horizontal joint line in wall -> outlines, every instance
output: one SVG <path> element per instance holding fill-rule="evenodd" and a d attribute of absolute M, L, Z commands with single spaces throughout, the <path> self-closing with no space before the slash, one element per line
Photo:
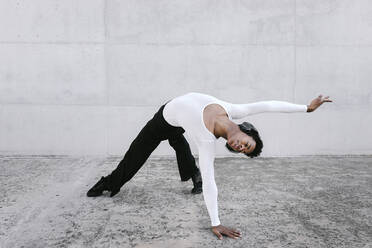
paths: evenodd
<path fill-rule="evenodd" d="M 15 44 L 34 45 L 111 45 L 134 46 L 227 46 L 227 47 L 231 46 L 250 47 L 248 46 L 275 47 L 335 47 L 372 47 L 372 44 L 289 44 L 281 43 L 283 44 L 277 43 L 278 44 L 272 43 L 247 43 L 243 44 L 227 43 L 162 43 L 140 42 L 136 43 L 120 42 L 86 42 L 82 41 L 72 42 L 32 42 L 34 41 L 29 42 L 23 41 L 0 41 L 0 44 L 9 45 Z"/>

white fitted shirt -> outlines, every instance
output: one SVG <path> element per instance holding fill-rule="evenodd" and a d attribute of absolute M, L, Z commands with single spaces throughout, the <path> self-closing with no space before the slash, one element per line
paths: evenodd
<path fill-rule="evenodd" d="M 192 92 L 175 98 L 168 102 L 165 106 L 163 112 L 164 119 L 171 125 L 177 127 L 181 127 L 186 131 L 188 135 L 195 143 L 197 147 L 199 155 L 199 165 L 203 182 L 203 195 L 211 221 L 212 226 L 216 226 L 220 224 L 218 213 L 217 195 L 218 195 L 217 187 L 215 182 L 214 173 L 215 143 L 217 139 L 213 133 L 208 130 L 204 122 L 203 115 L 204 108 L 211 104 L 217 104 L 224 108 L 230 120 L 235 119 L 240 119 L 250 115 L 265 112 L 307 112 L 307 106 L 281 101 L 266 101 L 244 104 L 235 104 L 220 100 L 212 96 L 204 94 Z"/>

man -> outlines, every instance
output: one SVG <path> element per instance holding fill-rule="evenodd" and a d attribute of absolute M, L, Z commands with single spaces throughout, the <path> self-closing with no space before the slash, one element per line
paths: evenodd
<path fill-rule="evenodd" d="M 87 196 L 100 196 L 104 190 L 110 191 L 112 196 L 118 193 L 123 185 L 133 177 L 162 140 L 168 140 L 170 145 L 175 149 L 181 180 L 185 181 L 192 178 L 194 183 L 194 191 L 201 192 L 198 188 L 202 187 L 203 195 L 211 221 L 213 233 L 220 239 L 225 235 L 232 238 L 238 238 L 242 234 L 235 230 L 221 225 L 218 215 L 217 196 L 217 189 L 214 178 L 214 171 L 215 143 L 220 136 L 227 140 L 226 146 L 230 151 L 242 153 L 250 157 L 260 156 L 263 145 L 258 132 L 252 124 L 245 122 L 239 125 L 235 124 L 231 119 L 239 119 L 254 114 L 265 112 L 312 112 L 325 102 L 332 102 L 328 97 L 318 96 L 308 105 L 301 105 L 280 101 L 265 101 L 247 104 L 235 104 L 226 102 L 209 95 L 198 93 L 189 93 L 175 98 L 161 106 L 159 110 L 140 132 L 130 146 L 123 159 L 112 173 L 106 177 L 102 177 L 88 192 Z M 199 164 L 202 180 L 201 184 L 199 171 L 196 166 L 187 141 L 182 134 L 186 131 L 197 146 L 199 157 Z"/>

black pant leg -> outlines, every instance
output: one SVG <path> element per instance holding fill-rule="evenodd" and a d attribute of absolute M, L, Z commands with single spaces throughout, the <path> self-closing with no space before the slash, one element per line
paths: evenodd
<path fill-rule="evenodd" d="M 169 144 L 172 146 L 176 153 L 177 162 L 180 175 L 182 181 L 186 181 L 190 179 L 198 170 L 196 166 L 195 159 L 191 152 L 189 144 L 183 135 L 184 134 L 179 134 L 179 135 L 172 137 L 168 139 Z"/>
<path fill-rule="evenodd" d="M 154 118 L 148 122 L 133 141 L 130 146 L 124 157 L 118 165 L 117 167 L 107 178 L 110 190 L 120 189 L 122 186 L 134 176 L 146 161 L 151 154 L 161 142 L 161 140 L 156 134 L 156 127 L 155 120 Z"/>

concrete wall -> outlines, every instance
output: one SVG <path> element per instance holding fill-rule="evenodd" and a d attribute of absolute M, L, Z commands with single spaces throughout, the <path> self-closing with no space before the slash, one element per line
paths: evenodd
<path fill-rule="evenodd" d="M 82 154 L 121 155 L 144 124 L 165 101 L 190 91 L 204 92 L 230 102 L 241 103 L 269 99 L 283 100 L 306 104 L 319 93 L 328 94 L 336 101 L 311 114 L 264 114 L 246 118 L 259 126 L 265 143 L 264 156 L 275 156 L 318 154 L 372 154 L 372 113 L 372 0 L 245 0 L 241 1 L 181 0 L 63 0 L 46 0 L 24 1 L 1 0 L 0 7 L 0 152 L 23 154 Z M 172 151 L 164 141 L 154 155 L 174 155 Z M 219 156 L 230 155 L 221 144 L 217 149 Z"/>

